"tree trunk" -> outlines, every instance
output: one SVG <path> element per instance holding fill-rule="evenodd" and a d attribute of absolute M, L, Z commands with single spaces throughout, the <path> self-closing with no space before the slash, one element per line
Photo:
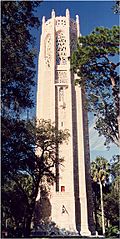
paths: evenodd
<path fill-rule="evenodd" d="M 97 201 L 96 192 L 95 194 L 95 229 L 97 233 Z"/>
<path fill-rule="evenodd" d="M 116 91 L 115 86 L 116 86 L 114 77 L 110 76 L 112 77 L 109 79 L 111 79 L 111 83 L 112 87 L 113 95 L 114 100 L 116 109 L 117 111 L 117 115 L 119 116 L 117 116 L 118 130 L 118 143 L 117 144 L 120 148 L 120 104 L 119 97 L 120 99 L 119 92 Z"/>
<path fill-rule="evenodd" d="M 29 207 L 26 211 L 25 219 L 25 223 L 24 228 L 25 228 L 24 232 L 24 236 L 25 238 L 29 238 L 30 236 L 31 228 L 31 224 L 32 218 L 35 208 L 36 198 L 37 196 L 33 198 L 33 200 L 29 206 Z M 36 195 L 37 195 L 38 189 L 36 189 Z"/>
<path fill-rule="evenodd" d="M 28 210 L 26 210 L 25 226 L 24 236 L 25 238 L 29 238 L 30 237 L 31 225 L 32 217 L 34 212 L 36 200 L 36 198 L 38 194 L 39 186 L 41 177 L 40 177 L 41 175 L 39 171 L 39 175 L 35 189 L 35 190 L 32 196 L 32 201 L 30 205 L 29 206 Z"/>
<path fill-rule="evenodd" d="M 102 185 L 101 181 L 99 181 L 100 185 L 100 191 L 101 203 L 101 207 L 102 221 L 102 230 L 104 236 L 105 234 L 105 227 L 104 214 L 103 201 L 103 196 Z"/>

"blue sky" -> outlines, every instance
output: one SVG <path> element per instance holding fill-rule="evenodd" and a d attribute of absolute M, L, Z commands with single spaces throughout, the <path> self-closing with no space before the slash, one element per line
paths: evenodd
<path fill-rule="evenodd" d="M 64 16 L 65 14 L 66 9 L 68 8 L 70 12 L 70 17 L 74 19 L 76 15 L 79 15 L 80 19 L 80 25 L 81 33 L 82 35 L 86 35 L 90 33 L 94 28 L 98 26 L 102 26 L 110 28 L 114 25 L 118 25 L 119 24 L 119 20 L 118 15 L 113 14 L 112 8 L 114 4 L 114 1 L 110 0 L 112 1 L 43 1 L 38 9 L 36 13 L 37 17 L 39 17 L 41 23 L 42 21 L 42 16 L 46 16 L 46 20 L 50 18 L 52 9 L 54 9 L 56 13 L 56 16 Z M 94 160 L 96 156 L 103 156 L 109 160 L 113 157 L 112 156 L 118 153 L 118 150 L 116 146 L 112 145 L 111 144 L 109 152 L 105 147 L 104 144 L 104 137 L 98 137 L 98 134 L 94 127 L 95 124 L 93 116 L 89 113 L 89 122 L 90 144 L 90 150 L 91 160 Z M 38 53 L 39 51 L 40 41 L 41 27 L 40 27 L 39 31 L 33 31 L 33 35 L 37 36 L 36 37 L 36 46 Z M 36 61 L 36 70 L 38 65 Z M 36 76 L 36 82 L 37 80 L 37 74 Z M 36 92 L 36 88 L 35 91 L 33 92 Z"/>

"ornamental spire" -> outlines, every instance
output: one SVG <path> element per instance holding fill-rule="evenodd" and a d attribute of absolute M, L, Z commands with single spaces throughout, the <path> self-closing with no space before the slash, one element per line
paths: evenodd
<path fill-rule="evenodd" d="M 70 15 L 69 9 L 66 9 L 66 17 L 68 17 L 69 19 Z"/>
<path fill-rule="evenodd" d="M 55 12 L 53 8 L 52 10 L 51 17 L 54 18 L 55 18 Z"/>

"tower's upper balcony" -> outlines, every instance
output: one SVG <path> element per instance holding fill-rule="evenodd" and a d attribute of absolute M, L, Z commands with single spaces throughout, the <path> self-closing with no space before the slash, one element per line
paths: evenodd
<path fill-rule="evenodd" d="M 64 16 L 58 16 L 60 17 L 55 17 L 55 26 L 56 30 L 60 28 L 65 28 L 66 26 L 66 17 Z M 70 19 L 70 23 L 69 26 L 72 31 L 76 31 L 77 27 L 76 22 L 74 19 Z M 52 26 L 52 19 L 48 19 L 45 23 L 46 28 L 48 28 Z"/>

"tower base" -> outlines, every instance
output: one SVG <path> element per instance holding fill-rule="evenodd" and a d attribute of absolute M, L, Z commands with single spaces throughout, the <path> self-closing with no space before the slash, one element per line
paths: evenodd
<path fill-rule="evenodd" d="M 75 219 L 75 214 L 74 201 L 74 197 L 73 193 L 67 192 L 61 193 L 63 192 L 54 192 L 51 198 L 52 212 L 51 217 L 52 221 L 56 223 L 57 226 L 61 229 L 65 229 L 67 231 L 77 234 Z"/>
<path fill-rule="evenodd" d="M 87 226 L 85 226 L 85 228 L 84 226 L 80 232 L 80 235 L 83 236 L 91 236 L 91 232 L 89 230 Z"/>

